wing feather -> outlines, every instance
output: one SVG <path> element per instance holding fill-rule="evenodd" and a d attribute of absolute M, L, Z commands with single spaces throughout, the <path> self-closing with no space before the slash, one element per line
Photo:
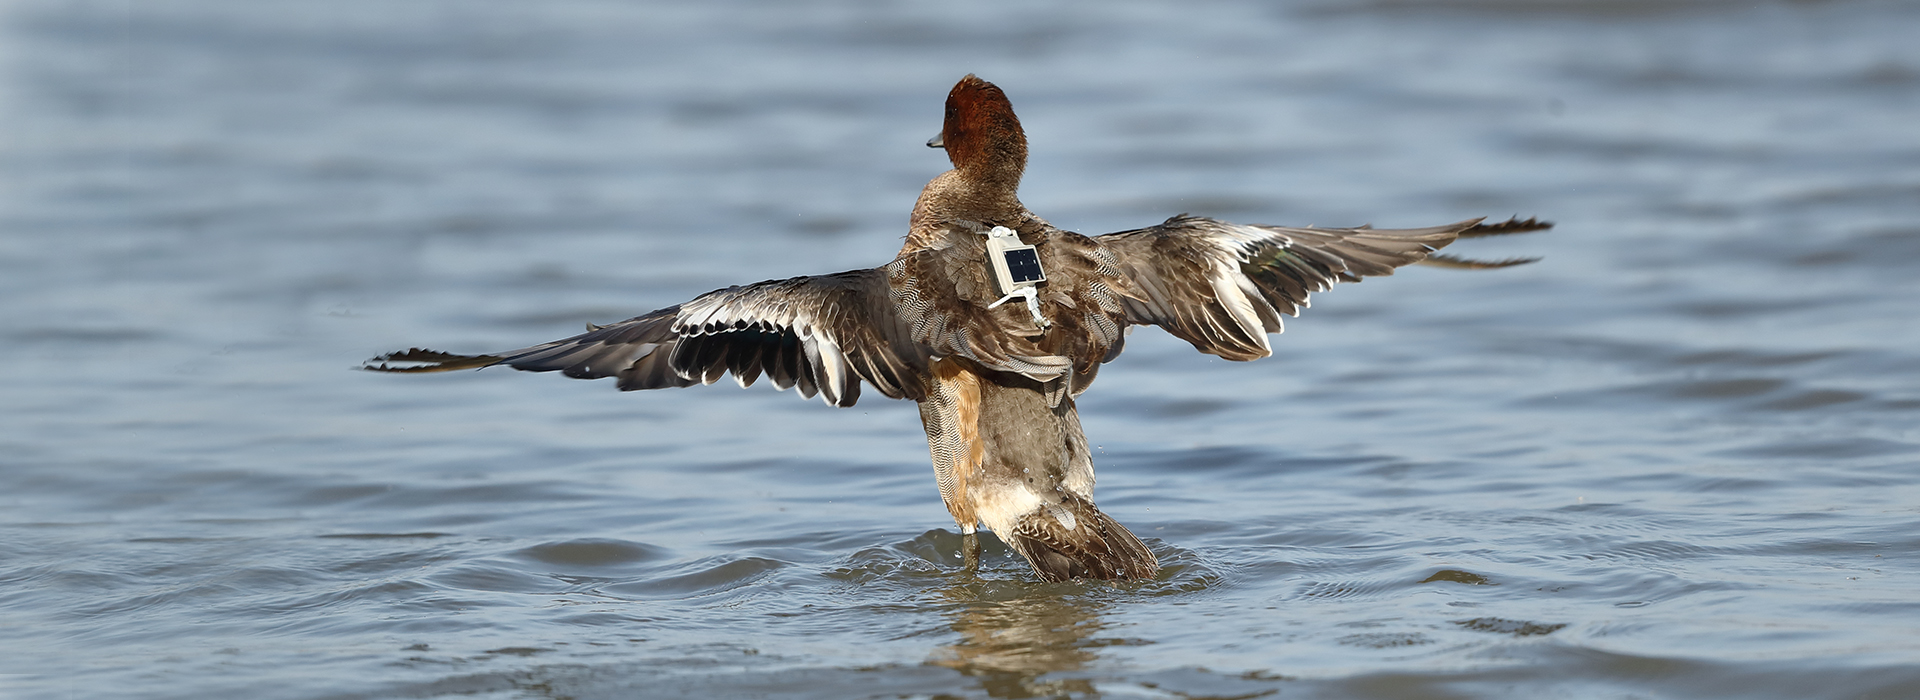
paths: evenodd
<path fill-rule="evenodd" d="M 922 399 L 929 351 L 912 341 L 910 330 L 894 311 L 884 270 L 868 269 L 829 275 L 791 278 L 717 290 L 687 302 L 561 340 L 508 352 L 467 356 L 420 349 L 391 353 L 369 360 L 365 369 L 389 372 L 430 372 L 504 365 L 527 371 L 557 371 L 574 378 L 617 377 L 620 390 L 641 390 L 711 384 L 730 372 L 742 386 L 749 386 L 763 374 L 780 390 L 795 388 L 806 399 L 819 394 L 829 405 L 852 406 L 858 399 L 862 380 L 890 398 Z"/>
<path fill-rule="evenodd" d="M 1128 323 L 1158 325 L 1204 352 L 1233 360 L 1252 360 L 1271 354 L 1267 334 L 1283 331 L 1281 314 L 1295 316 L 1308 305 L 1311 293 L 1327 291 L 1333 284 L 1392 274 L 1395 268 L 1422 261 L 1460 236 L 1500 235 L 1544 228 L 1549 225 L 1532 220 L 1482 226 L 1479 219 L 1420 229 L 1330 229 L 1245 225 L 1182 215 L 1153 227 L 1096 237 L 1111 254 L 1139 294 L 1126 302 Z"/>

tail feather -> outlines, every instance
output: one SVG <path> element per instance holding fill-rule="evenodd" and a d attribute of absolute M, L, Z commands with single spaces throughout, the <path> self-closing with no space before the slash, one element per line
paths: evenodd
<path fill-rule="evenodd" d="M 1133 580 L 1154 578 L 1158 572 L 1157 560 L 1142 541 L 1087 500 L 1069 496 L 1062 504 L 1041 507 L 1022 517 L 1005 539 L 1010 546 L 1025 557 L 1043 581 L 1056 582 L 1076 579 Z"/>

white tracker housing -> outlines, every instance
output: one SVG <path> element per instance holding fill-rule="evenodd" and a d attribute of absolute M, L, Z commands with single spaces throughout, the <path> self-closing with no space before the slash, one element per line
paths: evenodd
<path fill-rule="evenodd" d="M 1018 294 L 1020 289 L 1036 286 L 1047 280 L 1034 246 L 1024 244 L 1014 230 L 1001 226 L 995 226 L 988 234 L 986 246 L 990 266 L 993 270 L 998 294 L 1004 296 Z"/>

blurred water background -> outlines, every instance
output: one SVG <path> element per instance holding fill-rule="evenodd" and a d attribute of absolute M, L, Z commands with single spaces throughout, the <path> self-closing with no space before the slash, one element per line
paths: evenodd
<path fill-rule="evenodd" d="M 1920 4 L 1885 1 L 1422 0 L 1142 3 L 246 1 L 14 0 L 0 4 L 0 698 L 474 698 L 759 697 L 878 698 L 1920 698 Z M 981 570 L 962 571 L 913 406 L 875 396 L 843 411 L 756 386 L 619 394 L 610 384 L 496 370 L 415 377 L 354 372 L 362 358 L 414 345 L 474 353 L 544 342 L 741 282 L 880 265 L 895 252 L 916 192 L 946 161 L 928 148 L 948 86 L 971 71 L 1007 89 L 1034 143 L 1023 199 L 1061 227 L 1098 234 L 1186 212 L 1257 223 L 1410 226 L 1516 214 L 1556 220 L 1552 234 L 1459 246 L 1463 254 L 1544 256 L 1538 265 L 1482 273 L 1418 268 L 1321 295 L 1260 363 L 1226 363 L 1146 328 L 1080 404 L 1099 467 L 1101 505 L 1148 540 L 1167 567 L 1157 582 L 1041 585 L 991 537 Z"/>

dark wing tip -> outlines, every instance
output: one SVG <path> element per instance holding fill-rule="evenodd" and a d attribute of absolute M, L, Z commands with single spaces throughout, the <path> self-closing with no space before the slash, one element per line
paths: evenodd
<path fill-rule="evenodd" d="M 1496 260 L 1477 260 L 1442 254 L 1432 254 L 1415 264 L 1452 269 L 1491 269 L 1509 267 L 1527 264 L 1537 261 L 1541 258 L 1511 258 Z"/>
<path fill-rule="evenodd" d="M 1542 221 L 1531 217 L 1522 221 L 1516 216 L 1506 221 L 1497 223 L 1478 223 L 1458 233 L 1458 238 L 1468 238 L 1526 233 L 1550 229 L 1554 226 L 1551 222 Z"/>
<path fill-rule="evenodd" d="M 1536 218 L 1520 219 L 1516 216 L 1504 222 L 1492 223 L 1477 223 L 1460 231 L 1456 236 L 1461 239 L 1526 233 L 1551 229 L 1553 224 Z M 1540 258 L 1511 258 L 1496 260 L 1479 260 L 1434 253 L 1418 263 L 1429 266 L 1456 269 L 1489 269 L 1509 267 L 1535 262 Z"/>
<path fill-rule="evenodd" d="M 412 348 L 405 351 L 393 352 L 372 358 L 364 362 L 360 369 L 370 371 L 396 373 L 421 373 L 483 368 L 500 362 L 505 358 L 488 355 L 459 355 L 421 348 Z"/>

